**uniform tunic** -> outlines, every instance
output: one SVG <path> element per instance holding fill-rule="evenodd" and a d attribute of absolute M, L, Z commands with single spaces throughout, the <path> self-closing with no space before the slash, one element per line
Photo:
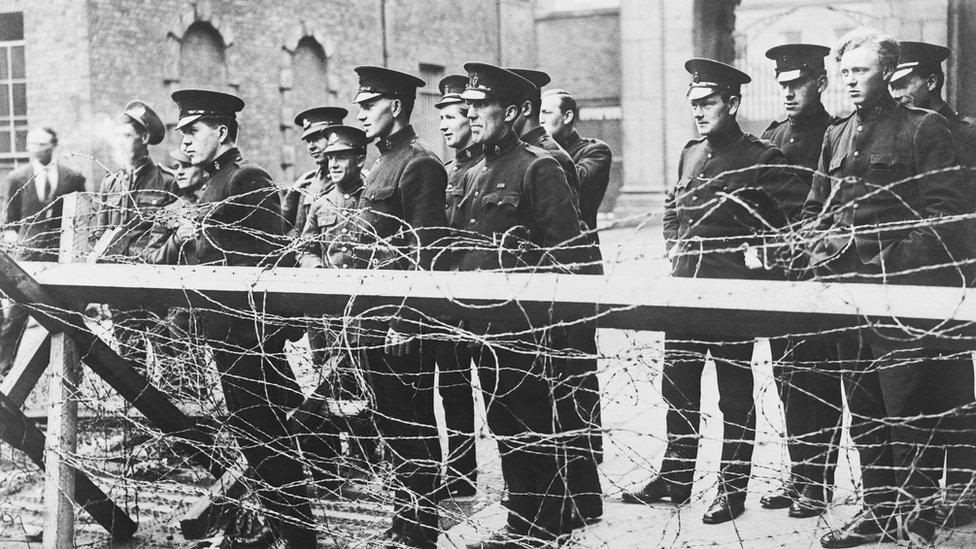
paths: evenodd
<path fill-rule="evenodd" d="M 139 165 L 130 174 L 122 170 L 104 177 L 99 189 L 100 201 L 97 211 L 95 235 L 100 237 L 104 232 L 119 227 L 121 231 L 105 254 L 109 258 L 121 256 L 138 257 L 152 241 L 150 230 L 153 225 L 154 215 L 159 209 L 176 200 L 178 191 L 173 174 L 164 169 L 146 156 Z"/>
<path fill-rule="evenodd" d="M 558 161 L 560 166 L 565 173 L 567 182 L 573 194 L 573 200 L 578 211 L 580 204 L 580 182 L 579 173 L 573 160 L 565 150 L 554 140 L 543 126 L 539 126 L 526 133 L 521 137 L 522 141 L 545 150 Z"/>
<path fill-rule="evenodd" d="M 797 174 L 809 187 L 811 183 L 819 162 L 821 148 L 824 134 L 828 126 L 838 119 L 828 114 L 822 103 L 818 103 L 815 111 L 799 118 L 789 118 L 771 123 L 761 137 L 770 141 L 783 151 L 789 163 L 794 167 Z M 798 210 L 790 214 L 791 219 L 800 214 Z"/>
<path fill-rule="evenodd" d="M 590 229 L 596 230 L 597 214 L 604 198 L 609 182 L 612 160 L 612 152 L 606 143 L 598 139 L 581 137 L 574 129 L 565 141 L 561 144 L 575 164 L 579 175 L 580 185 L 580 209 L 582 218 Z"/>
<path fill-rule="evenodd" d="M 356 243 L 356 221 L 358 217 L 358 204 L 365 181 L 360 178 L 358 187 L 351 189 L 343 189 L 335 185 L 326 193 L 316 198 L 311 202 L 301 236 L 304 241 L 303 252 L 299 258 L 299 266 L 306 267 L 349 268 L 354 265 L 355 257 L 352 250 Z"/>

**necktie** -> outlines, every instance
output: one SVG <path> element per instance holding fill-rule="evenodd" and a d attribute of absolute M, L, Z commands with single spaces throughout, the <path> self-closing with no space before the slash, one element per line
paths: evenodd
<path fill-rule="evenodd" d="M 51 189 L 50 182 L 47 173 L 47 168 L 45 168 L 40 170 L 36 176 L 40 181 L 39 181 L 42 194 L 41 198 L 42 202 L 46 203 L 50 200 Z"/>

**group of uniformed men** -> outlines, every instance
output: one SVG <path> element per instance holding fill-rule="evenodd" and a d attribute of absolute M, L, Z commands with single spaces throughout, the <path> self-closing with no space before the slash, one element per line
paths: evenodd
<path fill-rule="evenodd" d="M 383 67 L 359 66 L 358 127 L 342 123 L 349 112 L 339 107 L 310 108 L 295 118 L 317 168 L 281 194 L 266 171 L 245 159 L 236 145 L 241 98 L 205 89 L 176 91 L 182 140 L 174 179 L 149 160 L 146 148 L 163 140 L 164 127 L 148 104 L 136 101 L 126 106 L 117 126 L 121 170 L 102 183 L 101 231 L 116 230 L 121 236 L 103 238 L 113 253 L 155 263 L 481 271 L 507 270 L 602 274 L 595 220 L 609 177 L 611 154 L 606 144 L 575 132 L 579 109 L 569 92 L 543 89 L 551 78 L 540 71 L 467 63 L 463 74 L 441 80 L 440 131 L 456 157 L 445 165 L 409 124 L 421 79 Z M 973 211 L 967 173 L 955 168 L 972 160 L 975 130 L 948 107 L 941 95 L 946 47 L 897 41 L 866 28 L 845 35 L 833 53 L 855 111 L 843 120 L 829 115 L 820 99 L 828 84 L 825 46 L 790 44 L 770 49 L 787 116 L 759 138 L 743 133 L 735 120 L 749 75 L 712 59 L 691 59 L 684 66 L 693 77 L 687 95 L 700 137 L 682 151 L 679 181 L 668 190 L 663 227 L 674 276 L 964 285 L 969 272 L 957 266 L 967 247 L 965 216 Z M 439 533 L 437 500 L 476 493 L 471 363 L 478 374 L 491 431 L 497 440 L 507 494 L 507 526 L 469 548 L 558 547 L 572 530 L 599 519 L 604 511 L 597 465 L 602 459 L 595 331 L 590 325 L 553 328 L 549 319 L 520 314 L 459 324 L 450 339 L 406 305 L 388 315 L 325 320 L 307 331 L 317 365 L 340 354 L 333 383 L 354 394 L 358 375 L 365 379 L 394 476 L 395 513 L 383 546 L 433 548 Z M 800 518 L 821 515 L 831 502 L 844 389 L 862 469 L 864 510 L 820 540 L 827 548 L 901 539 L 930 544 L 939 524 L 960 525 L 973 520 L 971 487 L 976 450 L 972 359 L 937 347 L 883 340 L 866 331 L 771 341 L 789 441 L 791 476 L 781 491 L 761 498 L 761 505 Z M 315 530 L 299 450 L 323 495 L 341 492 L 338 438 L 301 412 L 301 395 L 283 350 L 293 331 L 266 319 L 257 303 L 253 312 L 210 310 L 200 314 L 201 328 L 213 349 L 234 433 L 256 479 L 269 526 L 257 543 L 275 547 L 316 547 Z M 660 471 L 640 490 L 624 493 L 624 501 L 648 504 L 667 498 L 676 506 L 690 502 L 699 438 L 701 372 L 709 352 L 716 366 L 725 431 L 718 494 L 702 519 L 708 525 L 733 520 L 743 512 L 755 435 L 751 341 L 731 341 L 708 333 L 667 334 L 662 392 L 667 404 L 668 447 Z M 55 208 L 42 158 L 38 165 L 7 179 L 8 222 L 20 225 L 22 248 L 44 247 L 27 228 L 43 208 Z M 449 447 L 445 479 L 434 416 L 435 369 L 446 410 Z M 147 329 L 153 312 L 115 314 L 117 337 Z M 174 223 L 146 222 L 175 198 L 197 208 Z M 381 155 L 364 169 L 370 141 Z M 5 323 L 1 346 L 16 338 Z M 937 489 L 944 473 L 948 490 Z"/>

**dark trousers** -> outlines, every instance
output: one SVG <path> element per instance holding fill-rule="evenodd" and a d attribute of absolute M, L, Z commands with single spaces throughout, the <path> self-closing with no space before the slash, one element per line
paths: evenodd
<path fill-rule="evenodd" d="M 7 374 L 13 365 L 24 333 L 29 319 L 28 309 L 10 300 L 3 308 L 3 317 L 0 326 L 0 379 Z"/>
<path fill-rule="evenodd" d="M 508 515 L 508 526 L 519 534 L 550 541 L 565 532 L 566 491 L 559 455 L 552 388 L 551 362 L 548 356 L 518 353 L 510 347 L 498 346 L 477 347 L 475 354 L 490 429 L 498 441 L 503 476 L 509 492 Z M 504 345 L 520 345 L 520 341 L 507 341 Z"/>
<path fill-rule="evenodd" d="M 947 495 L 945 502 L 951 506 L 960 503 L 969 506 L 976 505 L 976 449 L 976 396 L 974 396 L 974 372 L 973 363 L 968 352 L 956 359 L 949 361 L 941 371 L 944 381 L 944 387 L 941 393 L 943 402 L 949 411 L 940 419 L 940 431 L 944 450 L 945 478 Z M 937 467 L 943 462 L 943 456 L 937 456 Z"/>
<path fill-rule="evenodd" d="M 568 328 L 565 334 L 568 353 L 578 352 L 581 358 L 572 358 L 571 354 L 557 362 L 556 375 L 553 390 L 556 406 L 558 429 L 562 434 L 563 449 L 566 462 L 566 485 L 576 512 L 589 519 L 603 515 L 602 490 L 597 465 L 597 446 L 601 447 L 599 382 L 596 373 L 597 367 L 595 337 L 595 328 L 588 326 Z M 563 344 L 557 340 L 557 349 Z"/>
<path fill-rule="evenodd" d="M 477 466 L 474 425 L 475 414 L 471 373 L 471 353 L 467 342 L 437 342 L 436 361 L 438 372 L 438 390 L 443 402 L 448 439 L 447 474 L 449 479 L 464 478 L 474 484 L 477 478 Z"/>
<path fill-rule="evenodd" d="M 836 340 L 823 338 L 795 339 L 771 339 L 774 375 L 784 411 L 788 451 L 791 463 L 791 480 L 799 490 L 810 484 L 832 488 L 838 456 L 838 447 L 841 433 L 842 399 L 842 386 Z"/>
<path fill-rule="evenodd" d="M 949 362 L 929 350 L 887 350 L 852 335 L 840 339 L 839 354 L 845 368 L 843 379 L 852 418 L 851 435 L 859 451 L 865 504 L 883 519 L 898 514 L 931 520 L 934 514 L 935 499 L 938 494 L 938 478 L 941 472 L 936 433 L 939 413 L 946 410 L 940 394 L 944 388 L 941 372 Z"/>
<path fill-rule="evenodd" d="M 270 523 L 297 547 L 313 546 L 315 542 L 314 521 L 306 492 L 305 477 L 292 434 L 287 424 L 286 414 L 300 403 L 301 395 L 293 373 L 284 355 L 284 337 L 273 336 L 258 342 L 236 340 L 225 332 L 211 336 L 215 363 L 219 373 L 229 415 L 228 423 L 250 467 L 257 495 L 267 513 Z M 254 330 L 253 324 L 241 323 L 236 328 L 241 331 Z"/>
<path fill-rule="evenodd" d="M 369 385 L 375 397 L 375 419 L 378 431 L 387 444 L 395 478 L 393 531 L 436 542 L 439 530 L 437 505 L 434 500 L 440 481 L 441 450 L 433 410 L 434 375 L 436 343 L 424 341 L 419 352 L 400 357 L 385 354 L 380 348 L 365 351 Z"/>
<path fill-rule="evenodd" d="M 751 368 L 753 342 L 724 342 L 707 335 L 689 335 L 667 334 L 665 341 L 665 360 L 662 383 L 662 394 L 668 406 L 667 419 L 668 445 L 661 471 L 671 490 L 690 493 L 698 451 L 700 419 L 701 376 L 707 354 L 710 350 L 715 363 L 719 393 L 719 407 L 723 415 L 724 432 L 720 471 L 720 492 L 735 498 L 745 498 L 751 467 L 755 435 L 756 415 L 753 394 L 753 376 Z"/>

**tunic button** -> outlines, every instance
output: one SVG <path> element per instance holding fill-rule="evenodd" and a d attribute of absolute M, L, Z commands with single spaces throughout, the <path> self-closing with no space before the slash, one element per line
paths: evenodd
<path fill-rule="evenodd" d="M 859 125 L 858 127 L 857 125 L 857 131 L 859 132 L 863 131 L 863 125 Z"/>
<path fill-rule="evenodd" d="M 344 269 L 348 268 L 348 264 L 344 263 L 342 265 L 343 270 Z"/>
<path fill-rule="evenodd" d="M 791 143 L 795 143 L 795 138 L 790 138 L 789 141 Z"/>
<path fill-rule="evenodd" d="M 475 191 L 474 194 L 474 196 L 477 196 L 475 197 L 479 196 L 480 192 L 479 191 Z"/>
<path fill-rule="evenodd" d="M 341 231 L 343 233 L 348 233 L 348 229 L 346 228 L 342 228 Z"/>
<path fill-rule="evenodd" d="M 487 166 L 483 167 L 481 171 L 483 172 L 487 172 Z"/>
<path fill-rule="evenodd" d="M 379 260 L 377 259 L 373 259 L 372 262 L 373 265 L 377 265 L 379 264 Z"/>
<path fill-rule="evenodd" d="M 693 196 L 691 198 L 692 201 L 697 201 L 698 199 L 697 195 Z"/>
<path fill-rule="evenodd" d="M 708 153 L 707 156 L 707 158 L 710 158 L 708 159 L 712 158 L 713 154 L 712 156 L 712 153 Z"/>
<path fill-rule="evenodd" d="M 345 194 L 343 195 L 345 199 L 351 198 L 350 197 L 350 195 L 349 194 Z"/>
<path fill-rule="evenodd" d="M 476 221 L 473 217 L 470 221 L 471 225 L 472 224 L 476 223 Z"/>
<path fill-rule="evenodd" d="M 859 151 L 854 151 L 853 156 L 857 157 L 861 154 L 860 153 Z"/>

